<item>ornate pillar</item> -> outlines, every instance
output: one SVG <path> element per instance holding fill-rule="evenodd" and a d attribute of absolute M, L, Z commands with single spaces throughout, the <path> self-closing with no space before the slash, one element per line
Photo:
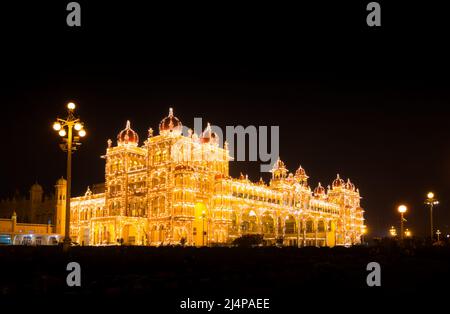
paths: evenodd
<path fill-rule="evenodd" d="M 338 223 L 336 220 L 334 233 L 335 241 L 335 247 L 338 243 Z"/>
<path fill-rule="evenodd" d="M 303 217 L 302 221 L 303 223 L 303 247 L 307 246 L 306 245 L 306 221 Z"/>
<path fill-rule="evenodd" d="M 317 248 L 318 244 L 318 222 L 316 219 L 313 224 L 315 232 L 315 245 Z"/>
<path fill-rule="evenodd" d="M 279 216 L 275 214 L 274 217 L 274 233 L 275 239 L 277 242 L 278 236 L 278 226 Z"/>

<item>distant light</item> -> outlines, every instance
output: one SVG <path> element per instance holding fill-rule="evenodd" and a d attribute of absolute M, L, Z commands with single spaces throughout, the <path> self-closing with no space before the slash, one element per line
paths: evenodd
<path fill-rule="evenodd" d="M 62 138 L 63 137 L 66 135 L 66 131 L 63 129 L 62 128 L 59 132 L 59 134 Z"/>
<path fill-rule="evenodd" d="M 83 127 L 84 126 L 80 123 L 76 123 L 74 127 L 76 129 L 74 130 L 80 131 Z"/>
<path fill-rule="evenodd" d="M 53 128 L 55 131 L 59 131 L 61 128 L 61 124 L 59 122 L 55 122 L 53 125 Z"/>
<path fill-rule="evenodd" d="M 407 237 L 411 237 L 412 234 L 410 230 L 408 229 L 406 229 L 405 232 L 405 236 Z"/>
<path fill-rule="evenodd" d="M 401 213 L 405 213 L 407 211 L 407 207 L 405 205 L 401 205 L 398 207 L 398 211 Z"/>
<path fill-rule="evenodd" d="M 73 110 L 77 107 L 76 106 L 73 102 L 69 102 L 67 105 L 67 107 L 69 110 Z"/>
<path fill-rule="evenodd" d="M 82 137 L 86 136 L 86 131 L 83 129 L 81 129 L 78 133 L 79 136 Z"/>
<path fill-rule="evenodd" d="M 397 233 L 396 230 L 394 226 L 392 226 L 389 231 L 390 235 L 394 237 L 398 234 Z"/>
<path fill-rule="evenodd" d="M 427 196 L 429 199 L 433 199 L 434 197 L 434 193 L 433 192 L 429 192 L 427 195 Z"/>

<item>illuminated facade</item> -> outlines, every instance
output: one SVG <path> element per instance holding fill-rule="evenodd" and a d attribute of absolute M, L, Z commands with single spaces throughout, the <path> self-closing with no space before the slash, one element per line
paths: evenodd
<path fill-rule="evenodd" d="M 262 181 L 252 182 L 243 174 L 238 179 L 229 177 L 229 153 L 227 143 L 220 147 L 218 138 L 209 125 L 200 136 L 190 130 L 187 136 L 182 135 L 182 124 L 170 108 L 168 116 L 160 122 L 158 135 L 153 135 L 153 130 L 149 128 L 147 140 L 139 147 L 139 135 L 131 129 L 129 120 L 125 129 L 118 134 L 116 146 L 109 139 L 105 156 L 105 188 L 103 193 L 93 193 L 89 188 L 85 195 L 71 199 L 71 236 L 74 241 L 86 245 L 108 245 L 120 243 L 136 245 L 167 245 L 183 243 L 196 246 L 229 244 L 236 238 L 246 234 L 263 234 L 265 244 L 283 243 L 287 245 L 305 246 L 309 245 L 322 246 L 349 245 L 360 243 L 364 225 L 363 210 L 360 206 L 360 192 L 349 180 L 345 182 L 338 176 L 327 189 L 319 185 L 312 191 L 308 184 L 308 177 L 304 169 L 300 167 L 292 175 L 280 159 L 275 163 L 269 185 Z"/>

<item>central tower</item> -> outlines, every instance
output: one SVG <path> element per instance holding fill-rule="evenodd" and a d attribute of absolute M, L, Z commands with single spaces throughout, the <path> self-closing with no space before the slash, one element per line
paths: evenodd
<path fill-rule="evenodd" d="M 189 129 L 186 136 L 182 134 L 183 128 L 181 121 L 174 114 L 171 107 L 169 113 L 159 124 L 159 135 L 153 137 L 153 130 L 149 130 L 149 137 L 147 141 L 147 158 L 149 185 L 149 195 L 151 241 L 155 244 L 185 242 L 192 245 L 206 245 L 209 240 L 214 238 L 214 234 L 208 231 L 213 229 L 213 216 L 212 205 L 216 178 L 221 177 L 228 177 L 228 164 L 229 158 L 227 149 L 219 147 L 218 135 L 212 132 L 210 124 L 199 136 Z"/>

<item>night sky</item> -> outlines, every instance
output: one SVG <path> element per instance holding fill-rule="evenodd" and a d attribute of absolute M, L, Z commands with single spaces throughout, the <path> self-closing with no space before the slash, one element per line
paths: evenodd
<path fill-rule="evenodd" d="M 444 233 L 450 233 L 450 148 L 449 107 L 450 103 L 448 33 L 444 14 L 439 9 L 415 5 L 399 6 L 382 2 L 382 29 L 369 29 L 365 23 L 365 2 L 351 1 L 344 4 L 321 3 L 296 7 L 274 4 L 258 7 L 243 7 L 224 3 L 219 7 L 200 3 L 195 6 L 144 7 L 127 2 L 104 5 L 80 1 L 82 8 L 82 28 L 77 30 L 65 26 L 65 4 L 38 4 L 6 6 L 2 9 L 6 13 L 0 24 L 2 35 L 1 132 L 3 141 L 0 168 L 0 197 L 12 196 L 16 189 L 25 193 L 36 180 L 50 192 L 56 179 L 65 174 L 65 156 L 58 148 L 59 139 L 51 127 L 56 116 L 63 116 L 66 102 L 73 100 L 78 106 L 77 112 L 85 123 L 88 135 L 80 149 L 74 156 L 74 195 L 83 194 L 87 186 L 104 181 L 104 161 L 99 157 L 105 153 L 107 138 L 114 139 L 128 118 L 143 141 L 149 127 L 155 128 L 171 106 L 184 124 L 193 127 L 194 116 L 217 125 L 280 125 L 280 156 L 292 172 L 301 164 L 306 170 L 313 188 L 320 182 L 327 186 L 338 174 L 352 180 L 360 190 L 370 236 L 385 236 L 390 225 L 398 225 L 397 205 L 403 203 L 409 206 L 407 227 L 420 236 L 428 233 L 428 211 L 423 202 L 427 191 L 433 190 L 441 203 L 436 211 L 436 224 Z M 256 181 L 260 176 L 258 162 L 231 162 L 230 172 L 234 177 L 243 172 Z M 262 176 L 268 183 L 269 173 Z"/>

